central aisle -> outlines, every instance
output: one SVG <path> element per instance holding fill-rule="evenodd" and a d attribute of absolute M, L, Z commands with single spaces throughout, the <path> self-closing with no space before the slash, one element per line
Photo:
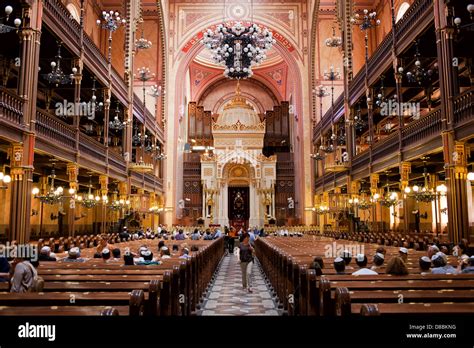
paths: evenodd
<path fill-rule="evenodd" d="M 215 281 L 212 285 L 207 299 L 205 299 L 201 315 L 206 316 L 218 315 L 241 316 L 246 316 L 261 315 L 274 316 L 279 315 L 275 302 L 273 301 L 269 290 L 265 283 L 264 277 L 257 262 L 254 262 L 252 276 L 252 284 L 253 294 L 243 290 L 241 276 L 240 263 L 237 256 L 231 254 L 223 258 L 218 274 Z"/>

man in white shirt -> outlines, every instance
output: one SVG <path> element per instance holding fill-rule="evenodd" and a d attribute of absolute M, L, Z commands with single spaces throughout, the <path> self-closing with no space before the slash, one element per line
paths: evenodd
<path fill-rule="evenodd" d="M 367 257 L 363 254 L 357 254 L 356 259 L 356 264 L 358 265 L 359 269 L 358 271 L 352 273 L 352 275 L 377 275 L 378 273 L 366 267 L 367 265 Z"/>

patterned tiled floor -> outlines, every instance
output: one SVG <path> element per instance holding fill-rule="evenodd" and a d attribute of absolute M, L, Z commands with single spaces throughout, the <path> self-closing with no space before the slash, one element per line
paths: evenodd
<path fill-rule="evenodd" d="M 276 305 L 265 282 L 264 277 L 257 262 L 254 262 L 252 273 L 252 287 L 253 293 L 249 293 L 242 288 L 240 263 L 237 256 L 231 254 L 224 257 L 215 281 L 212 285 L 208 296 L 205 300 L 200 314 L 204 316 L 222 315 L 235 316 L 258 316 L 262 315 L 271 316 L 275 316 L 279 315 Z"/>

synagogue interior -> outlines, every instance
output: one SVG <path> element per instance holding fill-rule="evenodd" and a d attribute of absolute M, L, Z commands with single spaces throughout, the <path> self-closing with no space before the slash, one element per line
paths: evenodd
<path fill-rule="evenodd" d="M 184 316 L 199 315 L 380 316 L 470 314 L 474 309 L 474 210 L 474 5 L 464 0 L 71 0 L 0 0 L 0 75 L 0 316 L 34 315 L 59 316 Z M 72 304 L 69 300 L 71 294 L 82 300 Z M 394 293 L 404 295 L 404 303 Z"/>

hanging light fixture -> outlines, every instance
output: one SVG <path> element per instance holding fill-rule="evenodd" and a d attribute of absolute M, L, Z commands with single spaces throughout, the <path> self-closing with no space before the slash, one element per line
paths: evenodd
<path fill-rule="evenodd" d="M 62 186 L 55 187 L 55 178 L 56 178 L 54 166 L 51 171 L 51 175 L 47 178 L 51 178 L 51 183 L 49 191 L 43 195 L 39 195 L 40 191 L 39 188 L 36 187 L 32 189 L 32 194 L 44 204 L 53 205 L 57 204 L 62 202 L 63 196 L 63 192 L 64 190 Z"/>
<path fill-rule="evenodd" d="M 50 73 L 42 75 L 48 81 L 48 83 L 53 84 L 57 87 L 61 85 L 67 84 L 72 82 L 73 75 L 74 74 L 77 73 L 77 68 L 72 69 L 73 74 L 69 75 L 64 73 L 61 67 L 62 56 L 61 55 L 61 48 L 62 44 L 59 40 L 57 43 L 58 47 L 57 56 L 56 54 L 55 60 L 50 63 L 52 69 Z"/>
<path fill-rule="evenodd" d="M 404 190 L 408 197 L 414 198 L 418 202 L 423 202 L 428 203 L 434 201 L 438 196 L 446 194 L 447 190 L 446 186 L 443 184 L 439 185 L 435 188 L 429 185 L 428 178 L 429 174 L 428 174 L 426 166 L 426 162 L 424 160 L 424 164 L 423 173 L 424 183 L 422 187 L 420 187 L 417 185 L 413 185 L 412 187 L 408 186 Z"/>
<path fill-rule="evenodd" d="M 335 26 L 333 24 L 332 31 L 332 37 L 330 37 L 325 39 L 325 44 L 327 47 L 336 48 L 342 46 L 342 39 L 340 36 L 336 36 L 335 30 Z"/>
<path fill-rule="evenodd" d="M 100 197 L 95 197 L 92 193 L 92 175 L 90 175 L 89 186 L 87 195 L 85 197 L 79 196 L 78 195 L 78 200 L 85 208 L 89 209 L 95 207 L 98 202 L 99 200 L 100 202 Z"/>
<path fill-rule="evenodd" d="M 372 202 L 378 201 L 381 205 L 389 208 L 393 206 L 395 206 L 399 204 L 398 195 L 398 193 L 394 191 L 390 191 L 389 179 L 387 173 L 387 182 L 385 186 L 386 190 L 386 191 L 382 197 L 381 198 L 379 194 L 375 194 L 373 197 Z"/>
<path fill-rule="evenodd" d="M 205 32 L 202 42 L 213 54 L 213 60 L 218 64 L 225 66 L 224 76 L 233 79 L 246 79 L 253 75 L 252 67 L 259 64 L 266 59 L 266 51 L 272 47 L 275 42 L 272 32 L 266 28 L 262 29 L 255 23 L 245 27 L 240 21 L 231 26 L 226 24 L 220 24 L 213 32 L 210 28 Z"/>
<path fill-rule="evenodd" d="M 361 131 L 367 126 L 367 122 L 363 120 L 362 115 L 361 109 L 359 104 L 354 117 L 354 126 L 357 131 Z"/>
<path fill-rule="evenodd" d="M 142 49 L 147 49 L 151 48 L 152 44 L 152 42 L 144 38 L 144 29 L 143 18 L 139 18 L 139 23 L 142 23 L 141 36 L 140 38 L 135 41 L 135 46 L 137 50 Z"/>
<path fill-rule="evenodd" d="M 16 17 L 13 21 L 14 26 L 9 26 L 11 25 L 5 24 L 10 20 L 10 16 L 13 11 L 13 7 L 8 5 L 7 5 L 4 10 L 6 15 L 5 17 L 0 18 L 0 34 L 7 33 L 11 32 L 12 31 L 18 30 L 21 24 L 21 19 L 17 18 Z"/>
<path fill-rule="evenodd" d="M 109 128 L 112 130 L 119 131 L 125 128 L 127 122 L 124 122 L 120 121 L 119 117 L 120 113 L 119 104 L 117 101 L 116 111 L 115 109 L 115 115 L 113 121 L 109 121 Z"/>
<path fill-rule="evenodd" d="M 91 103 L 95 112 L 102 111 L 104 104 L 103 102 L 97 102 L 96 89 L 96 79 L 97 78 L 93 77 L 92 95 L 91 99 Z"/>

